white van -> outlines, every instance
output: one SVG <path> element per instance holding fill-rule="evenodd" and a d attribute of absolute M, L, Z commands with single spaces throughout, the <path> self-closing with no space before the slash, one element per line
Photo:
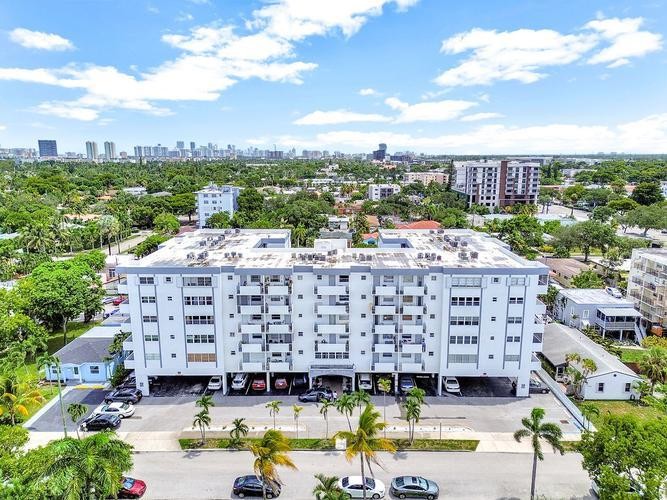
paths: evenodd
<path fill-rule="evenodd" d="M 369 374 L 359 374 L 358 378 L 359 382 L 358 387 L 362 390 L 369 390 L 369 391 L 373 389 L 373 385 L 371 375 Z"/>

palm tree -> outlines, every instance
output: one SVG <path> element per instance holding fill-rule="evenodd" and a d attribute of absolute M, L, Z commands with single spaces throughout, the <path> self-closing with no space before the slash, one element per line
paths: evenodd
<path fill-rule="evenodd" d="M 351 394 L 343 394 L 335 403 L 336 409 L 342 414 L 346 416 L 348 425 L 350 432 L 353 430 L 351 425 L 350 418 L 356 405 L 355 400 Z"/>
<path fill-rule="evenodd" d="M 386 414 L 386 397 L 387 393 L 391 391 L 392 384 L 390 379 L 386 378 L 381 378 L 378 382 L 378 388 L 383 394 L 383 418 L 386 424 L 387 421 Z M 384 432 L 384 436 L 386 439 L 386 426 Z"/>
<path fill-rule="evenodd" d="M 313 490 L 313 493 L 316 500 L 346 500 L 350 498 L 348 494 L 342 490 L 338 484 L 339 478 L 335 476 L 327 476 L 323 474 L 315 474 L 315 478 L 319 481 Z"/>
<path fill-rule="evenodd" d="M 657 347 L 651 347 L 645 354 L 639 362 L 639 366 L 643 374 L 647 377 L 651 384 L 652 390 L 658 382 L 661 384 L 667 382 L 667 350 Z"/>
<path fill-rule="evenodd" d="M 75 425 L 76 435 L 77 433 L 77 439 L 80 439 L 78 427 L 77 423 L 79 419 L 80 419 L 87 413 L 88 409 L 86 405 L 79 403 L 72 403 L 67 406 L 67 411 L 72 421 Z"/>
<path fill-rule="evenodd" d="M 414 440 L 415 424 L 418 423 L 421 415 L 421 405 L 417 399 L 408 397 L 405 404 L 406 414 L 406 420 L 408 421 L 409 429 L 409 439 L 411 445 Z"/>
<path fill-rule="evenodd" d="M 345 439 L 347 443 L 347 447 L 345 451 L 345 456 L 349 463 L 356 457 L 360 456 L 360 468 L 362 480 L 363 492 L 363 498 L 366 499 L 366 465 L 368 466 L 369 472 L 373 475 L 371 464 L 379 465 L 379 460 L 377 454 L 378 451 L 387 451 L 393 454 L 396 450 L 395 445 L 389 440 L 385 438 L 379 437 L 379 433 L 385 428 L 386 423 L 380 421 L 381 414 L 376 411 L 373 406 L 368 404 L 360 415 L 358 426 L 355 432 L 349 431 L 340 431 L 334 437 Z"/>
<path fill-rule="evenodd" d="M 201 408 L 208 413 L 210 408 L 214 406 L 215 406 L 215 404 L 211 395 L 202 395 L 195 403 L 196 406 Z"/>
<path fill-rule="evenodd" d="M 132 466 L 132 446 L 119 439 L 111 432 L 100 432 L 80 440 L 66 438 L 50 443 L 43 451 L 43 460 L 37 461 L 34 467 L 28 467 L 27 473 L 30 484 L 48 483 L 54 497 L 70 500 L 116 497 L 121 485 L 121 478 Z"/>
<path fill-rule="evenodd" d="M 351 394 L 356 406 L 359 408 L 359 412 L 361 413 L 361 408 L 371 403 L 371 399 L 369 394 L 363 390 L 359 389 Z"/>
<path fill-rule="evenodd" d="M 303 245 L 307 236 L 307 230 L 303 225 L 299 224 L 293 231 L 293 236 L 296 246 L 299 247 Z"/>
<path fill-rule="evenodd" d="M 278 400 L 277 400 L 269 402 L 264 406 L 268 409 L 269 409 L 270 416 L 272 416 L 273 420 L 273 428 L 275 431 L 276 427 L 276 417 L 277 415 L 280 411 L 280 406 L 282 402 Z"/>
<path fill-rule="evenodd" d="M 237 448 L 241 446 L 242 442 L 241 440 L 241 436 L 246 437 L 248 433 L 249 429 L 245 423 L 245 418 L 237 418 L 233 420 L 232 426 L 234 427 L 230 431 L 230 437 L 231 439 L 230 446 Z"/>
<path fill-rule="evenodd" d="M 331 407 L 335 407 L 334 402 L 328 399 L 324 399 L 320 402 L 321 406 L 319 410 L 325 421 L 325 438 L 328 439 L 328 433 L 329 429 L 328 422 L 328 413 Z"/>
<path fill-rule="evenodd" d="M 584 419 L 584 424 L 587 430 L 590 430 L 590 426 L 591 420 L 593 416 L 600 416 L 600 411 L 599 407 L 591 403 L 584 403 L 580 405 L 580 410 Z"/>
<path fill-rule="evenodd" d="M 576 397 L 581 397 L 581 392 L 588 380 L 588 376 L 598 370 L 596 363 L 591 359 L 587 358 L 583 358 L 577 353 L 570 353 L 565 356 L 566 363 L 577 363 L 580 368 L 572 366 L 567 366 L 567 372 L 572 378 L 572 384 L 574 387 Z"/>
<path fill-rule="evenodd" d="M 198 426 L 201 434 L 201 444 L 203 445 L 205 442 L 205 429 L 210 427 L 211 419 L 209 414 L 207 410 L 204 409 L 195 415 L 192 425 L 193 427 Z"/>
<path fill-rule="evenodd" d="M 0 415 L 7 414 L 10 418 L 11 424 L 15 426 L 17 414 L 23 417 L 28 417 L 30 407 L 37 405 L 45 400 L 41 393 L 32 381 L 20 381 L 15 374 L 4 375 L 0 381 Z"/>
<path fill-rule="evenodd" d="M 274 429 L 267 431 L 259 442 L 250 444 L 249 449 L 255 458 L 253 467 L 256 475 L 261 478 L 263 485 L 272 484 L 281 484 L 277 469 L 278 465 L 296 470 L 296 466 L 286 452 L 292 451 L 288 439 L 279 431 Z M 263 498 L 267 499 L 267 491 L 263 486 Z"/>
<path fill-rule="evenodd" d="M 293 405 L 292 410 L 293 408 L 293 415 L 295 423 L 296 431 L 296 439 L 298 439 L 299 435 L 299 416 L 303 409 L 303 407 L 298 405 Z"/>
<path fill-rule="evenodd" d="M 41 369 L 45 369 L 45 374 L 47 369 L 55 369 L 56 373 L 59 403 L 62 423 L 64 433 L 64 437 L 67 437 L 67 430 L 64 405 L 62 396 L 61 377 L 61 365 L 60 361 L 56 356 L 48 354 L 44 354 L 37 360 L 38 368 Z"/>
<path fill-rule="evenodd" d="M 415 400 L 420 404 L 424 404 L 425 402 L 426 391 L 418 387 L 414 387 L 408 391 L 408 393 L 407 397 Z"/>
<path fill-rule="evenodd" d="M 542 451 L 541 440 L 545 440 L 552 446 L 554 453 L 557 451 L 564 455 L 564 450 L 561 443 L 562 435 L 562 431 L 558 425 L 553 423 L 542 423 L 545 413 L 544 409 L 540 408 L 533 408 L 529 418 L 522 418 L 523 429 L 518 430 L 514 433 L 514 437 L 517 442 L 521 442 L 522 438 L 530 438 L 533 451 L 533 457 L 531 481 L 531 492 L 530 496 L 531 500 L 535 499 L 535 487 L 537 467 L 537 460 L 543 461 L 544 457 Z"/>

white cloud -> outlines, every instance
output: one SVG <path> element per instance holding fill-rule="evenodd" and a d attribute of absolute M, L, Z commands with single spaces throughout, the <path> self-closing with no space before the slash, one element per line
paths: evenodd
<path fill-rule="evenodd" d="M 464 116 L 460 120 L 464 122 L 469 122 L 478 121 L 497 118 L 501 118 L 505 115 L 499 113 L 491 112 L 480 112 L 482 113 L 477 113 Z"/>
<path fill-rule="evenodd" d="M 371 88 L 363 88 L 358 91 L 358 93 L 359 95 L 364 96 L 370 96 L 377 95 L 378 93 L 375 89 Z"/>
<path fill-rule="evenodd" d="M 99 117 L 99 113 L 97 110 L 89 108 L 72 106 L 71 103 L 63 102 L 46 102 L 38 105 L 35 110 L 40 114 L 51 115 L 63 118 L 72 119 L 82 121 L 91 121 L 95 120 Z"/>
<path fill-rule="evenodd" d="M 2 124 L 0 124 L 0 131 L 6 130 L 6 126 Z"/>
<path fill-rule="evenodd" d="M 192 14 L 185 12 L 181 12 L 175 19 L 176 21 L 183 22 L 188 22 L 194 20 L 194 16 Z"/>
<path fill-rule="evenodd" d="M 191 3 L 198 5 L 206 5 L 210 4 L 210 0 L 187 0 Z"/>
<path fill-rule="evenodd" d="M 390 121 L 390 118 L 379 114 L 369 114 L 353 112 L 345 109 L 330 111 L 322 111 L 318 110 L 305 115 L 292 123 L 298 125 L 327 125 L 348 123 L 361 122 L 385 122 Z"/>
<path fill-rule="evenodd" d="M 154 14 L 159 14 L 160 12 L 159 8 L 155 6 L 150 5 L 146 8 L 149 13 Z"/>
<path fill-rule="evenodd" d="M 16 28 L 9 33 L 10 40 L 26 48 L 53 51 L 62 51 L 71 50 L 75 48 L 71 41 L 59 35 L 55 34 L 29 30 L 24 28 Z"/>
<path fill-rule="evenodd" d="M 567 65 L 578 61 L 598 49 L 587 61 L 591 64 L 606 64 L 611 68 L 627 64 L 632 59 L 660 49 L 662 45 L 662 35 L 640 30 L 643 20 L 639 18 L 615 18 L 591 20 L 577 33 L 565 34 L 549 29 L 520 29 L 502 32 L 477 28 L 457 34 L 443 41 L 441 52 L 450 55 L 469 53 L 470 55 L 456 66 L 441 73 L 434 81 L 443 86 L 489 85 L 497 81 L 518 81 L 522 83 L 533 83 L 547 76 L 544 70 L 549 67 Z"/>
<path fill-rule="evenodd" d="M 467 110 L 477 105 L 477 103 L 472 101 L 458 100 L 446 100 L 411 104 L 401 101 L 396 97 L 386 98 L 385 103 L 393 109 L 400 112 L 394 121 L 397 123 L 407 123 L 421 121 L 447 121 L 458 117 Z"/>

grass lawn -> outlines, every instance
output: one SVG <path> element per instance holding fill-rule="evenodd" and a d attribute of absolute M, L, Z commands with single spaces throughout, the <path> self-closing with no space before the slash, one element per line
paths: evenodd
<path fill-rule="evenodd" d="M 658 409 L 649 406 L 645 406 L 633 402 L 621 400 L 623 401 L 594 401 L 576 402 L 577 406 L 582 403 L 591 404 L 597 407 L 600 411 L 600 415 L 591 417 L 593 424 L 596 425 L 600 422 L 604 416 L 609 414 L 616 415 L 633 415 L 643 421 L 654 419 L 666 415 Z"/>
<path fill-rule="evenodd" d="M 623 362 L 639 362 L 642 358 L 646 352 L 646 349 L 626 348 L 622 348 L 621 351 L 622 351 L 621 360 Z"/>
<path fill-rule="evenodd" d="M 445 451 L 475 451 L 479 443 L 479 440 L 457 440 L 417 439 L 410 445 L 407 439 L 394 439 L 393 442 L 399 450 Z M 326 451 L 335 449 L 335 445 L 333 439 L 289 439 L 292 450 L 317 450 Z M 210 449 L 225 448 L 229 448 L 230 440 L 226 438 L 209 438 L 202 446 L 199 439 L 178 439 L 182 449 L 203 448 Z M 259 441 L 259 438 L 250 438 L 242 440 L 246 443 Z"/>

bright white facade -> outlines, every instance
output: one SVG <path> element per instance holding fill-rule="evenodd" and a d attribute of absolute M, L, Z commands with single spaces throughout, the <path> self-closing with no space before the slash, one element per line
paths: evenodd
<path fill-rule="evenodd" d="M 211 183 L 201 190 L 196 192 L 197 196 L 198 218 L 198 225 L 200 229 L 204 227 L 209 217 L 217 213 L 224 211 L 228 213 L 231 218 L 234 214 L 238 206 L 237 200 L 240 192 L 238 187 L 226 185 L 220 186 Z"/>
<path fill-rule="evenodd" d="M 401 189 L 398 184 L 369 184 L 367 192 L 368 199 L 374 201 L 378 201 L 385 198 L 395 194 L 399 193 Z"/>
<path fill-rule="evenodd" d="M 627 292 L 628 297 L 633 303 L 642 316 L 641 329 L 647 333 L 662 334 L 667 328 L 667 249 L 661 248 L 653 249 L 634 249 L 632 253 Z"/>
<path fill-rule="evenodd" d="M 232 373 L 270 374 L 287 372 L 308 374 L 310 378 L 322 375 L 354 376 L 360 373 L 377 373 L 396 377 L 403 373 L 437 376 L 440 390 L 443 376 L 517 377 L 519 396 L 527 396 L 530 371 L 540 367 L 534 352 L 541 350 L 545 306 L 536 298 L 547 291 L 548 267 L 512 254 L 503 243 L 484 234 L 462 230 L 382 230 L 378 248 L 317 250 L 312 248 L 290 248 L 290 233 L 285 230 L 229 230 L 200 230 L 168 240 L 155 252 L 118 270 L 127 277 L 119 286 L 119 293 L 127 293 L 132 335 L 124 345 L 132 353 L 125 362 L 127 369 L 135 369 L 138 387 L 147 394 L 149 376 L 186 375 L 222 375 L 226 383 Z"/>

